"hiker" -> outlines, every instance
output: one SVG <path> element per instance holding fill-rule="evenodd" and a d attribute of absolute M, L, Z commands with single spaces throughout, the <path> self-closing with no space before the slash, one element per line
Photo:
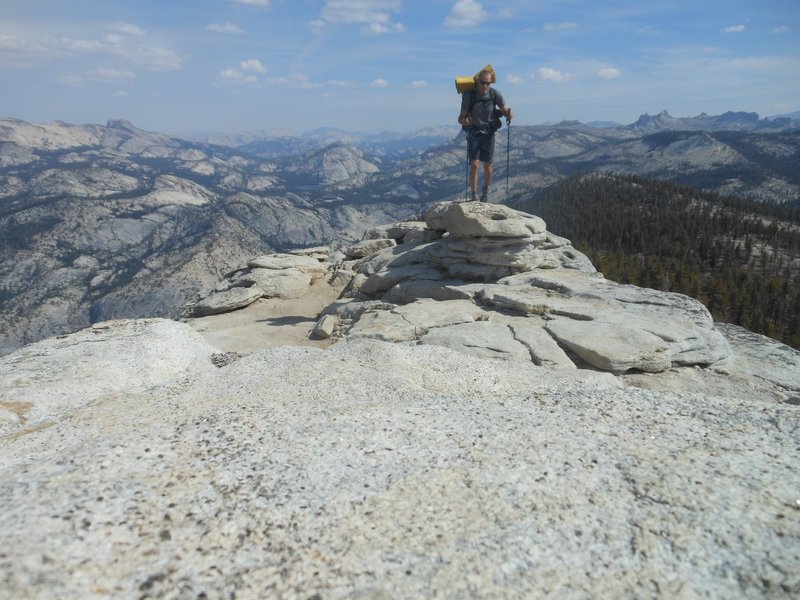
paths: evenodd
<path fill-rule="evenodd" d="M 488 202 L 488 190 L 491 183 L 493 170 L 494 138 L 495 131 L 499 128 L 499 118 L 495 112 L 495 105 L 500 114 L 506 117 L 507 125 L 512 121 L 512 111 L 506 105 L 500 92 L 491 88 L 493 73 L 485 69 L 478 74 L 475 88 L 462 94 L 461 112 L 458 121 L 467 131 L 468 149 L 468 158 L 470 165 L 470 178 L 472 193 L 472 201 L 478 201 L 477 191 L 479 162 L 484 162 L 484 182 L 480 198 L 481 202 Z"/>

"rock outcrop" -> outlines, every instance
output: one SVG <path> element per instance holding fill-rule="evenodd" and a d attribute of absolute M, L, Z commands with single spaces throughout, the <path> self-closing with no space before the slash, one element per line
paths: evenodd
<path fill-rule="evenodd" d="M 795 455 L 800 433 L 800 352 L 737 327 L 713 324 L 704 307 L 686 297 L 607 282 L 569 242 L 548 232 L 541 219 L 497 206 L 466 203 L 435 205 L 424 220 L 371 229 L 364 239 L 380 241 L 369 256 L 331 259 L 324 248 L 258 257 L 229 275 L 208 297 L 276 293 L 278 282 L 297 280 L 293 293 L 304 294 L 323 281 L 351 284 L 318 321 L 314 335 L 338 340 L 328 348 L 278 346 L 243 355 L 214 347 L 188 324 L 162 319 L 112 321 L 26 346 L 0 360 L 0 576 L 5 594 L 12 598 L 219 597 L 387 598 L 392 597 L 797 597 L 800 590 L 800 484 Z"/>
<path fill-rule="evenodd" d="M 731 349 L 703 304 L 683 295 L 613 283 L 599 274 L 588 259 L 565 239 L 549 233 L 542 219 L 503 206 L 478 203 L 445 203 L 433 206 L 426 214 L 423 228 L 419 222 L 369 231 L 364 237 L 371 242 L 383 232 L 391 244 L 351 264 L 355 276 L 345 293 L 350 299 L 332 305 L 325 314 L 338 316 L 340 324 L 334 335 L 350 339 L 369 338 L 387 341 L 442 345 L 480 356 L 489 356 L 563 368 L 587 367 L 618 373 L 630 371 L 660 372 L 675 366 L 712 365 L 731 357 Z M 412 233 L 411 241 L 403 242 Z"/>
<path fill-rule="evenodd" d="M 279 253 L 257 257 L 250 260 L 246 267 L 235 271 L 217 285 L 215 290 L 188 307 L 187 315 L 193 317 L 205 316 L 227 312 L 246 307 L 261 298 L 278 298 L 289 299 L 302 297 L 311 284 L 327 275 L 329 252 L 327 248 L 317 247 L 286 253 Z"/>
<path fill-rule="evenodd" d="M 20 420 L 0 441 L 0 579 L 8 598 L 225 597 L 379 598 L 402 597 L 796 597 L 800 590 L 800 477 L 795 465 L 800 406 L 773 399 L 755 384 L 704 394 L 635 388 L 607 372 L 540 368 L 530 363 L 482 359 L 435 345 L 395 344 L 366 339 L 343 341 L 325 350 L 294 347 L 272 348 L 239 358 L 220 356 L 184 323 L 159 320 L 111 322 L 107 326 L 37 343 L 0 358 L 0 404 Z"/>

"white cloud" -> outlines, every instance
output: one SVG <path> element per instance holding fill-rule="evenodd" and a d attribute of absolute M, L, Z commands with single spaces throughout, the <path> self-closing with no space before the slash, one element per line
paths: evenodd
<path fill-rule="evenodd" d="M 523 83 L 523 78 L 515 75 L 509 75 L 507 76 L 506 77 L 506 82 L 513 85 L 519 85 L 519 84 Z"/>
<path fill-rule="evenodd" d="M 746 28 L 745 25 L 735 25 L 733 26 L 727 27 L 722 30 L 722 32 L 727 33 L 739 33 L 744 32 Z"/>
<path fill-rule="evenodd" d="M 579 26 L 573 22 L 564 22 L 562 23 L 548 23 L 544 25 L 544 30 L 549 32 L 573 29 L 575 29 Z"/>
<path fill-rule="evenodd" d="M 411 85 L 414 88 L 424 88 L 428 87 L 428 82 L 424 80 L 416 80 L 418 81 L 413 81 Z"/>
<path fill-rule="evenodd" d="M 132 35 L 141 36 L 146 34 L 146 31 L 135 25 L 122 22 L 112 23 L 103 27 L 107 30 L 127 35 Z"/>
<path fill-rule="evenodd" d="M 154 48 L 144 47 L 131 52 L 125 52 L 122 54 L 143 65 L 147 69 L 155 71 L 165 71 L 180 70 L 182 67 L 182 59 L 174 51 L 163 48 Z"/>
<path fill-rule="evenodd" d="M 304 89 L 313 89 L 317 88 L 322 87 L 322 84 L 312 82 L 308 76 L 304 74 L 297 73 L 292 75 L 290 79 L 292 85 Z"/>
<path fill-rule="evenodd" d="M 775 28 L 772 31 L 773 34 L 781 34 L 785 33 L 789 31 L 789 27 L 785 26 L 782 25 Z"/>
<path fill-rule="evenodd" d="M 322 84 L 312 82 L 307 75 L 297 73 L 288 77 L 284 76 L 267 78 L 266 82 L 271 85 L 284 85 L 304 89 L 314 89 L 322 87 Z M 334 82 L 329 82 L 329 85 L 334 85 Z"/>
<path fill-rule="evenodd" d="M 267 69 L 263 65 L 258 59 L 251 59 L 240 62 L 240 67 L 242 71 L 249 72 L 266 73 Z"/>
<path fill-rule="evenodd" d="M 373 81 L 370 85 L 372 86 L 370 87 L 382 88 L 386 88 L 389 84 L 387 80 L 380 78 L 374 80 Z"/>
<path fill-rule="evenodd" d="M 91 75 L 95 80 L 102 81 L 113 81 L 115 82 L 132 80 L 136 78 L 136 74 L 130 71 L 113 68 L 99 68 L 92 71 Z"/>
<path fill-rule="evenodd" d="M 615 79 L 621 76 L 621 71 L 615 68 L 611 67 L 603 67 L 598 70 L 597 73 L 598 76 L 603 79 L 610 80 Z"/>
<path fill-rule="evenodd" d="M 449 14 L 445 19 L 445 25 L 452 28 L 471 27 L 478 25 L 487 18 L 487 13 L 481 4 L 473 0 L 458 0 L 453 6 Z"/>
<path fill-rule="evenodd" d="M 270 5 L 270 0 L 231 0 L 236 4 L 255 7 L 268 8 Z"/>
<path fill-rule="evenodd" d="M 258 81 L 256 77 L 252 75 L 248 75 L 239 71 L 232 69 L 225 69 L 219 75 L 224 82 L 236 85 L 252 85 L 257 83 Z"/>
<path fill-rule="evenodd" d="M 319 19 L 310 23 L 311 28 L 318 30 L 327 23 L 368 23 L 367 27 L 363 28 L 362 32 L 372 34 L 397 33 L 405 31 L 405 26 L 400 23 L 392 23 L 392 13 L 401 11 L 403 6 L 402 0 L 325 0 Z"/>
<path fill-rule="evenodd" d="M 388 25 L 381 23 L 372 23 L 367 27 L 363 28 L 361 32 L 372 34 L 399 33 L 403 33 L 406 28 L 402 23 L 396 23 Z"/>
<path fill-rule="evenodd" d="M 537 69 L 533 76 L 534 80 L 539 80 L 560 83 L 566 83 L 573 80 L 574 76 L 570 74 L 563 73 L 560 71 L 547 67 L 542 67 Z"/>
<path fill-rule="evenodd" d="M 227 34 L 244 34 L 247 32 L 236 25 L 226 22 L 222 24 L 215 24 L 213 23 L 206 26 L 205 29 L 208 31 Z"/>
<path fill-rule="evenodd" d="M 21 67 L 45 61 L 71 59 L 84 55 L 112 56 L 129 62 L 137 67 L 155 71 L 166 71 L 182 69 L 183 59 L 175 52 L 167 48 L 160 48 L 132 38 L 126 38 L 116 34 L 111 34 L 99 39 L 78 39 L 65 36 L 57 37 L 31 34 L 27 37 L 0 35 L 0 51 L 8 52 L 13 65 Z"/>

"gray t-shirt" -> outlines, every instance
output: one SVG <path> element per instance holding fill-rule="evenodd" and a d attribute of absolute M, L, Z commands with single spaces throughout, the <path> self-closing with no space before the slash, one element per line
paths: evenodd
<path fill-rule="evenodd" d="M 488 128 L 491 118 L 492 112 L 496 105 L 501 107 L 506 106 L 502 94 L 497 90 L 490 90 L 482 95 L 476 88 L 462 94 L 461 113 L 468 110 L 474 94 L 475 97 L 474 103 L 470 114 L 473 128 L 484 129 Z M 492 101 L 492 95 L 494 95 L 494 101 Z"/>

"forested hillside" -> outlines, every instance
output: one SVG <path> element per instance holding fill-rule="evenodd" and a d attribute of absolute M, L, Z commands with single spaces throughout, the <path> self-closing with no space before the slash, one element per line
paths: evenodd
<path fill-rule="evenodd" d="M 625 176 L 592 174 L 573 176 L 546 190 L 534 198 L 515 203 L 515 207 L 540 216 L 546 221 L 550 231 L 571 239 L 574 245 L 586 254 L 606 277 L 615 281 L 686 294 L 703 301 L 717 321 L 735 323 L 800 349 L 800 210 L 725 197 L 670 183 Z"/>

